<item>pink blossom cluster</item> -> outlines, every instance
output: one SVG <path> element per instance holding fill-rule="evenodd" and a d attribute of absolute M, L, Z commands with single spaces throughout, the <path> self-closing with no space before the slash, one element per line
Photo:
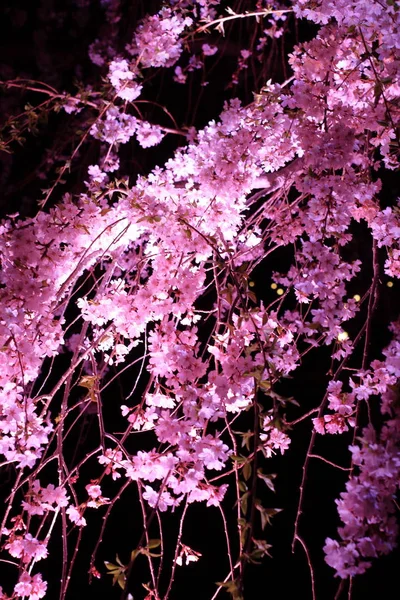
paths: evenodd
<path fill-rule="evenodd" d="M 260 434 L 260 439 L 266 452 L 267 458 L 273 455 L 275 450 L 280 450 L 282 455 L 289 447 L 291 441 L 289 436 L 282 431 L 276 427 L 272 426 L 272 417 L 265 417 L 263 425 L 263 432 L 266 432 Z"/>
<path fill-rule="evenodd" d="M 25 497 L 25 499 L 22 503 L 22 507 L 27 514 L 32 516 L 37 515 L 41 516 L 47 513 L 47 511 L 55 511 L 62 507 L 67 506 L 69 500 L 65 488 L 58 486 L 56 487 L 52 484 L 42 487 L 39 480 L 34 480 L 28 493 Z"/>
<path fill-rule="evenodd" d="M 195 17 L 200 20 L 211 21 L 215 19 L 217 15 L 216 8 L 220 4 L 220 0 L 171 0 L 170 4 L 173 8 L 177 4 L 179 4 L 180 8 L 193 11 Z"/>
<path fill-rule="evenodd" d="M 15 586 L 14 591 L 15 597 L 13 594 L 12 598 L 26 598 L 29 600 L 38 600 L 41 598 L 45 597 L 47 589 L 47 583 L 42 578 L 41 574 L 39 573 L 32 576 L 26 571 L 24 571 L 19 578 L 18 582 Z M 0 587 L 0 596 L 1 600 L 9 600 L 10 597 L 3 593 Z"/>
<path fill-rule="evenodd" d="M 356 393 L 347 393 L 342 391 L 343 382 L 331 380 L 328 385 L 328 407 L 333 413 L 318 417 L 313 419 L 314 428 L 319 434 L 331 433 L 329 434 L 342 433 L 348 431 L 348 427 L 354 427 L 356 423 L 355 417 L 356 403 Z"/>
<path fill-rule="evenodd" d="M 359 475 L 353 475 L 346 484 L 346 492 L 342 493 L 337 503 L 339 515 L 344 525 L 339 528 L 340 542 L 328 538 L 324 548 L 327 563 L 336 570 L 336 574 L 342 578 L 364 573 L 367 568 L 371 566 L 371 559 L 391 552 L 397 543 L 398 527 L 395 516 L 396 509 L 395 495 L 400 483 L 400 451 L 399 414 L 395 413 L 394 418 L 387 421 L 378 436 L 372 426 L 365 429 L 358 445 L 350 447 L 354 465 L 359 471 Z"/>
<path fill-rule="evenodd" d="M 5 546 L 11 556 L 21 559 L 25 564 L 32 560 L 36 562 L 42 558 L 46 558 L 48 553 L 46 544 L 33 537 L 31 534 L 28 533 L 23 536 L 14 536 Z"/>
<path fill-rule="evenodd" d="M 113 60 L 110 64 L 108 77 L 119 98 L 132 102 L 139 96 L 142 90 L 142 86 L 133 81 L 135 79 L 135 75 L 134 71 L 130 69 L 128 62 L 125 58 L 121 60 Z"/>
<path fill-rule="evenodd" d="M 386 250 L 385 273 L 399 278 L 399 208 L 380 208 L 378 167 L 395 168 L 399 161 L 392 151 L 393 125 L 399 118 L 399 74 L 398 11 L 379 2 L 325 0 L 293 2 L 296 13 L 323 25 L 314 39 L 295 48 L 292 56 L 293 80 L 283 85 L 268 83 L 247 107 L 235 99 L 226 104 L 219 120 L 213 120 L 165 163 L 133 183 L 110 179 L 118 166 L 117 147 L 135 137 L 144 149 L 160 143 L 165 131 L 132 114 L 142 89 L 139 69 L 173 67 L 181 56 L 184 36 L 196 13 L 211 19 L 217 2 L 177 2 L 142 20 L 127 51 L 129 60 L 103 48 L 91 47 L 96 63 L 109 62 L 108 85 L 112 87 L 112 101 L 98 100 L 98 114 L 89 132 L 106 146 L 99 165 L 90 165 L 84 194 L 65 194 L 61 203 L 26 220 L 11 215 L 0 226 L 0 453 L 20 471 L 44 468 L 52 436 L 66 444 L 65 422 L 70 415 L 92 410 L 98 415 L 101 442 L 95 453 L 102 477 L 135 482 L 147 505 L 162 512 L 196 500 L 219 507 L 228 485 L 211 479 L 228 473 L 236 441 L 231 425 L 242 412 L 255 407 L 261 394 L 266 406 L 255 452 L 262 448 L 266 456 L 287 451 L 291 438 L 271 415 L 271 406 L 278 413 L 275 384 L 296 371 L 305 353 L 323 345 L 328 346 L 333 367 L 353 354 L 353 344 L 343 326 L 360 311 L 360 303 L 347 292 L 364 266 L 361 260 L 345 258 L 354 222 L 363 222 L 377 246 Z M 357 402 L 381 395 L 383 413 L 390 416 L 379 434 L 366 428 L 358 446 L 350 446 L 355 469 L 337 506 L 344 525 L 339 531 L 341 542 L 326 540 L 327 561 L 342 578 L 364 572 L 372 557 L 389 552 L 395 544 L 393 497 L 399 478 L 399 415 L 394 409 L 400 372 L 399 324 L 394 324 L 394 339 L 384 352 L 385 359 L 368 361 L 349 382 L 352 392 L 343 392 L 343 383 L 335 378 L 327 386 L 328 413 L 312 420 L 318 433 L 341 433 L 356 425 Z M 23 525 L 65 510 L 71 527 L 84 527 L 88 521 L 86 509 L 109 504 L 98 479 L 85 486 L 86 496 L 80 504 L 72 476 L 58 457 L 60 480 L 43 488 L 37 478 L 24 488 Z M 126 432 L 107 432 L 102 420 L 103 385 L 107 387 L 111 369 L 125 369 L 136 352 L 141 353 L 140 375 L 146 383 L 143 395 L 133 390 L 120 407 Z M 272 274 L 282 296 L 266 307 L 250 290 L 250 274 L 282 245 L 290 247 L 291 265 Z M 2 532 L 8 552 L 24 564 L 46 557 L 46 545 L 29 530 L 7 527 Z M 14 594 L 34 600 L 47 592 L 41 576 L 22 571 Z M 42 369 L 64 352 L 70 362 L 54 387 Z M 131 454 L 125 441 L 132 434 L 153 439 L 147 448 Z M 86 389 L 76 406 L 67 404 L 74 388 Z M 213 293 L 212 307 L 201 309 L 211 289 Z M 202 44 L 203 55 L 210 56 L 214 47 Z M 251 56 L 242 51 L 241 68 Z M 115 5 L 108 13 L 117 20 Z M 49 410 L 55 404 L 60 416 Z M 205 342 L 206 326 L 212 331 Z"/>
<path fill-rule="evenodd" d="M 96 138 L 111 144 L 127 143 L 136 132 L 137 123 L 137 119 L 120 108 L 111 105 L 106 112 L 104 118 L 94 123 L 91 129 L 91 135 Z"/>
<path fill-rule="evenodd" d="M 193 23 L 190 17 L 181 15 L 178 11 L 173 12 L 170 8 L 163 8 L 158 14 L 145 17 L 139 26 L 131 44 L 127 46 L 127 51 L 133 56 L 137 56 L 139 61 L 143 68 L 156 67 L 169 67 L 174 65 L 181 55 L 182 49 L 181 33 Z"/>
<path fill-rule="evenodd" d="M 400 45 L 398 36 L 399 16 L 394 3 L 382 3 L 376 0 L 366 3 L 355 0 L 348 2 L 344 0 L 319 0 L 311 2 L 310 0 L 299 0 L 293 4 L 294 12 L 315 22 L 325 24 L 334 18 L 342 27 L 360 27 L 368 40 L 372 40 L 378 35 L 380 39 L 379 55 L 385 57 L 392 50 L 400 50 Z"/>
<path fill-rule="evenodd" d="M 32 467 L 41 455 L 43 446 L 47 444 L 53 428 L 48 418 L 44 419 L 36 414 L 34 401 L 30 398 L 24 398 L 23 388 L 13 383 L 6 381 L 2 389 L 2 402 L 0 408 L 0 430 L 1 434 L 0 445 L 0 451 L 5 457 L 7 462 L 19 464 L 21 468 L 26 467 Z"/>
<path fill-rule="evenodd" d="M 328 395 L 329 407 L 344 415 L 349 411 L 353 411 L 355 398 L 367 400 L 374 394 L 382 397 L 381 412 L 389 415 L 379 433 L 370 425 L 364 429 L 361 438 L 357 438 L 358 444 L 350 446 L 353 470 L 357 470 L 357 475 L 353 473 L 346 485 L 346 492 L 341 493 L 340 499 L 336 501 L 339 515 L 344 525 L 338 531 L 341 538 L 341 542 L 328 538 L 325 546 L 326 562 L 336 570 L 337 575 L 343 578 L 363 573 L 371 564 L 371 559 L 391 552 L 397 544 L 398 526 L 394 515 L 396 511 L 395 496 L 400 483 L 400 416 L 398 408 L 397 389 L 400 376 L 400 336 L 399 321 L 390 326 L 394 334 L 393 339 L 384 351 L 385 361 L 372 361 L 370 372 L 359 373 L 360 385 L 351 381 L 354 391 L 350 394 L 341 394 L 342 382 L 331 382 Z"/>

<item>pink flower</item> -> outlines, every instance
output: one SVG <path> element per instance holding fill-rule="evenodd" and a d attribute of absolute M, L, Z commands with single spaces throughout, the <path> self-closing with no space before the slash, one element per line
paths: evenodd
<path fill-rule="evenodd" d="M 71 505 L 67 508 L 66 512 L 70 518 L 71 522 L 80 527 L 82 526 L 86 526 L 86 520 L 80 513 L 77 508 Z"/>
<path fill-rule="evenodd" d="M 186 27 L 191 26 L 192 20 L 188 17 L 183 17 L 176 11 L 174 14 L 170 8 L 163 8 L 158 14 L 144 18 L 138 28 L 132 44 L 126 48 L 131 54 L 139 56 L 141 65 L 146 68 L 166 66 L 167 67 L 174 65 L 178 59 L 182 51 L 182 43 L 180 36 Z"/>
<path fill-rule="evenodd" d="M 168 507 L 173 505 L 174 501 L 172 497 L 169 493 L 164 491 L 160 493 L 156 492 L 151 486 L 145 486 L 145 490 L 143 493 L 143 497 L 148 503 L 152 508 L 158 508 L 162 513 L 166 511 Z"/>
<path fill-rule="evenodd" d="M 85 488 L 90 498 L 94 499 L 99 498 L 102 494 L 101 489 L 99 485 L 87 485 L 86 488 Z"/>
<path fill-rule="evenodd" d="M 164 136 L 160 127 L 151 124 L 145 121 L 138 121 L 136 129 L 136 136 L 139 143 L 143 148 L 151 147 L 159 144 L 162 140 Z"/>
<path fill-rule="evenodd" d="M 41 542 L 35 538 L 30 533 L 26 533 L 23 537 L 15 537 L 12 541 L 7 543 L 5 547 L 6 547 L 11 555 L 18 558 L 21 558 L 23 562 L 28 563 L 32 560 L 37 561 L 43 558 L 46 558 L 48 553 L 45 542 Z"/>
<path fill-rule="evenodd" d="M 218 50 L 218 47 L 216 46 L 211 46 L 207 44 L 203 44 L 202 47 L 202 51 L 205 56 L 211 56 L 215 54 Z"/>
<path fill-rule="evenodd" d="M 13 590 L 21 597 L 28 597 L 28 600 L 39 600 L 45 596 L 47 588 L 47 582 L 43 581 L 40 573 L 36 574 L 32 578 L 25 570 L 20 577 L 19 581 Z"/>

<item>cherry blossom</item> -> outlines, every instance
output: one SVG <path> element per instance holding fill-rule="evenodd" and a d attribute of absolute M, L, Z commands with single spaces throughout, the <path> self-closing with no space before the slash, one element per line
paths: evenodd
<path fill-rule="evenodd" d="M 399 119 L 400 13 L 392 2 L 352 0 L 293 0 L 293 13 L 318 25 L 315 38 L 295 46 L 289 60 L 294 75 L 284 83 L 265 82 L 249 104 L 227 99 L 220 114 L 199 130 L 162 127 L 145 112 L 156 69 L 170 69 L 170 79 L 183 84 L 219 56 L 219 37 L 206 38 L 205 30 L 233 19 L 266 18 L 249 48 L 239 48 L 233 84 L 260 62 L 269 38 L 279 39 L 288 22 L 283 9 L 258 2 L 255 13 L 220 15 L 217 0 L 168 2 L 158 13 L 143 16 L 125 49 L 113 39 L 95 40 L 88 56 L 104 75 L 98 90 L 83 88 L 76 96 L 54 93 L 65 118 L 81 119 L 87 130 L 81 142 L 96 147 L 84 169 L 81 187 L 25 218 L 12 214 L 0 223 L 0 455 L 17 472 L 18 502 L 13 491 L 3 527 L 4 549 L 20 564 L 12 597 L 43 598 L 47 587 L 40 574 L 30 574 L 35 563 L 47 557 L 47 542 L 59 517 L 69 532 L 92 524 L 92 512 L 117 503 L 125 485 L 137 488 L 147 538 L 150 514 L 165 520 L 171 511 L 182 514 L 195 501 L 223 510 L 229 484 L 236 493 L 239 559 L 229 558 L 232 581 L 252 558 L 248 548 L 256 543 L 254 514 L 260 511 L 263 530 L 269 517 L 255 494 L 259 478 L 273 487 L 257 461 L 279 460 L 289 449 L 298 422 L 307 421 L 312 442 L 320 435 L 334 435 L 333 443 L 354 431 L 348 481 L 336 504 L 341 523 L 337 539 L 327 538 L 324 549 L 327 564 L 343 579 L 364 573 L 376 558 L 392 551 L 396 543 L 395 497 L 400 475 L 398 389 L 400 378 L 400 322 L 390 323 L 391 341 L 381 349 L 371 348 L 373 321 L 383 277 L 400 278 L 399 205 L 383 197 L 381 174 L 398 168 L 395 130 Z M 290 399 L 278 393 L 286 379 L 300 376 L 304 358 L 318 352 L 330 358 L 323 380 L 327 391 L 311 411 L 299 394 Z M 180 133 L 182 144 L 165 162 L 134 178 L 124 173 L 130 148 L 152 149 L 169 133 Z M 96 416 L 99 440 L 87 455 L 71 466 L 61 456 L 78 422 Z M 174 560 L 177 565 L 197 560 L 200 555 L 181 542 L 182 520 Z M 104 418 L 109 408 L 108 391 L 118 378 L 122 392 L 111 397 L 119 425 L 111 431 Z M 119 2 L 102 2 L 108 24 L 115 26 L 121 17 Z M 261 293 L 253 280 L 262 269 L 266 283 Z M 252 430 L 238 430 L 251 414 Z M 93 472 L 90 482 L 81 479 L 89 464 Z M 302 484 L 295 530 L 303 509 Z M 359 251 L 357 234 L 360 230 L 366 253 Z M 295 406 L 298 414 L 291 422 L 287 413 Z M 107 491 L 118 484 L 123 487 L 113 496 Z M 153 585 L 156 581 L 150 554 L 149 562 Z M 313 456 L 309 449 L 303 472 Z M 381 421 L 372 418 L 378 406 Z M 266 290 L 277 294 L 270 302 Z"/>

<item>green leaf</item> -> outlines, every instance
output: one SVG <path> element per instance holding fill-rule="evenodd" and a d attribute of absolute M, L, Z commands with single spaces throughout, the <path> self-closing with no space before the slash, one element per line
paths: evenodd
<path fill-rule="evenodd" d="M 253 436 L 254 436 L 254 432 L 249 430 L 245 433 L 243 433 L 241 434 L 242 438 L 242 442 L 241 447 L 245 447 L 244 446 L 250 451 L 250 441 Z"/>
<path fill-rule="evenodd" d="M 397 12 L 399 10 L 399 6 L 398 5 L 397 0 L 387 0 L 387 5 L 389 6 L 393 6 L 395 11 Z"/>
<path fill-rule="evenodd" d="M 111 563 L 107 561 L 103 561 L 106 567 L 109 575 L 112 575 L 113 579 L 113 585 L 117 584 L 123 589 L 125 588 L 126 578 L 125 571 L 127 567 L 123 565 L 117 554 L 116 559 L 118 565 Z"/>
<path fill-rule="evenodd" d="M 149 549 L 157 548 L 161 544 L 161 540 L 159 539 L 149 539 L 149 541 L 146 547 Z"/>
<path fill-rule="evenodd" d="M 271 385 L 270 381 L 266 380 L 261 380 L 259 383 L 259 387 L 262 391 L 269 392 L 271 389 Z"/>
<path fill-rule="evenodd" d="M 246 377 L 252 377 L 258 382 L 260 381 L 262 372 L 262 368 L 249 372 L 247 372 L 243 373 L 243 376 Z"/>
<path fill-rule="evenodd" d="M 241 511 L 245 514 L 247 513 L 248 503 L 248 498 L 250 494 L 250 492 L 248 491 L 243 494 L 243 495 L 240 499 Z"/>
<path fill-rule="evenodd" d="M 121 561 L 117 553 L 116 557 L 116 561 L 121 567 L 125 568 L 125 566 Z"/>
<path fill-rule="evenodd" d="M 250 479 L 252 472 L 252 466 L 250 462 L 246 462 L 243 466 L 242 470 L 245 481 L 247 481 Z"/>
<path fill-rule="evenodd" d="M 238 484 L 239 490 L 243 493 L 247 491 L 248 491 L 247 485 L 246 485 L 244 481 L 240 480 L 239 480 Z"/>
<path fill-rule="evenodd" d="M 262 530 L 264 530 L 267 524 L 269 525 L 271 522 L 271 518 L 275 515 L 279 513 L 283 509 L 269 508 L 264 508 L 259 501 L 255 501 L 255 506 L 260 513 L 261 523 Z"/>
<path fill-rule="evenodd" d="M 276 474 L 264 474 L 260 468 L 257 472 L 257 476 L 261 479 L 262 479 L 269 489 L 273 492 L 275 492 L 275 489 L 274 484 L 272 480 L 276 477 Z"/>
<path fill-rule="evenodd" d="M 117 581 L 118 585 L 124 590 L 125 588 L 126 578 L 124 574 L 122 573 L 118 576 Z"/>
<path fill-rule="evenodd" d="M 233 461 L 240 463 L 238 464 L 244 463 L 246 462 L 246 458 L 242 456 L 238 455 L 231 454 L 230 457 Z"/>
<path fill-rule="evenodd" d="M 97 377 L 92 375 L 92 376 L 86 375 L 88 376 L 83 376 L 80 380 L 78 384 L 81 387 L 88 388 L 86 389 L 92 390 L 96 382 Z"/>
<path fill-rule="evenodd" d="M 260 556 L 264 556 L 266 555 L 270 557 L 271 557 L 269 550 L 272 546 L 269 544 L 264 540 L 258 540 L 253 538 L 252 540 L 255 546 L 256 550 L 253 551 L 253 553 L 257 552 Z"/>
<path fill-rule="evenodd" d="M 225 588 L 228 593 L 232 595 L 232 600 L 243 600 L 243 597 L 235 580 L 229 580 L 231 581 L 223 582 L 216 582 L 217 586 Z"/>
<path fill-rule="evenodd" d="M 140 549 L 136 549 L 131 552 L 131 562 L 133 562 L 140 553 Z"/>

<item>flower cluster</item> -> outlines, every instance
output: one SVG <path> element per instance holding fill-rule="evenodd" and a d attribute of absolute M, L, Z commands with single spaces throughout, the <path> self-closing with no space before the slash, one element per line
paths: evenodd
<path fill-rule="evenodd" d="M 328 538 L 324 548 L 327 563 L 336 570 L 338 577 L 345 578 L 363 573 L 371 564 L 371 559 L 383 554 L 389 554 L 397 544 L 398 526 L 395 519 L 396 505 L 394 499 L 400 480 L 400 453 L 399 414 L 396 414 L 394 419 L 387 421 L 378 437 L 372 426 L 365 429 L 359 445 L 350 447 L 354 466 L 359 469 L 359 474 L 350 478 L 346 485 L 346 491 L 342 493 L 337 503 L 339 515 L 344 525 L 339 530 L 340 542 Z"/>
<path fill-rule="evenodd" d="M 181 35 L 184 30 L 192 24 L 192 18 L 183 16 L 178 12 L 174 12 L 169 8 L 163 8 L 158 14 L 145 17 L 139 26 L 132 42 L 132 44 L 128 45 L 127 50 L 132 56 L 137 56 L 139 61 L 143 68 L 156 67 L 169 67 L 174 65 L 180 57 L 182 50 L 182 42 Z"/>
<path fill-rule="evenodd" d="M 272 456 L 275 450 L 280 450 L 282 455 L 289 447 L 291 441 L 289 436 L 282 431 L 272 425 L 272 417 L 266 417 L 263 424 L 263 430 L 265 433 L 260 434 L 260 439 L 262 443 L 268 457 Z"/>
<path fill-rule="evenodd" d="M 12 597 L 43 598 L 47 587 L 40 574 L 30 575 L 33 564 L 47 556 L 47 537 L 41 533 L 50 520 L 49 536 L 60 511 L 70 531 L 90 523 L 90 511 L 118 501 L 104 496 L 117 480 L 137 487 L 145 520 L 147 507 L 165 513 L 198 501 L 221 508 L 231 474 L 235 472 L 238 497 L 240 564 L 249 558 L 243 540 L 254 527 L 245 504 L 249 499 L 265 518 L 265 512 L 245 483 L 252 461 L 285 453 L 291 442 L 285 420 L 288 400 L 275 392 L 282 379 L 297 375 L 303 356 L 321 348 L 329 355 L 331 378 L 318 417 L 312 419 L 316 433 L 342 434 L 350 428 L 362 429 L 357 403 L 379 397 L 385 421 L 379 433 L 370 424 L 352 446 L 352 474 L 337 504 L 342 523 L 340 541 L 326 540 L 326 561 L 343 578 L 365 572 L 373 557 L 390 552 L 395 544 L 394 496 L 400 477 L 398 387 L 400 379 L 400 325 L 392 324 L 393 339 L 379 360 L 367 354 L 380 270 L 394 278 L 400 276 L 399 206 L 381 207 L 378 170 L 399 167 L 392 145 L 400 112 L 398 104 L 400 63 L 398 38 L 399 14 L 392 3 L 334 0 L 294 0 L 294 13 L 322 25 L 314 39 L 295 48 L 290 58 L 294 78 L 282 85 L 269 82 L 247 107 L 236 98 L 226 103 L 221 115 L 189 138 L 164 165 L 132 180 L 112 179 L 119 166 L 118 151 L 135 137 L 142 149 L 159 145 L 168 129 L 146 121 L 138 107 L 146 91 L 145 69 L 175 66 L 198 18 L 214 19 L 217 1 L 171 1 L 156 14 L 143 17 L 123 55 L 116 52 L 111 42 L 96 41 L 90 51 L 93 62 L 109 69 L 101 93 L 61 98 L 70 118 L 83 118 L 85 102 L 96 113 L 88 128 L 92 142 L 101 145 L 99 164 L 90 164 L 86 184 L 73 196 L 67 192 L 59 203 L 23 220 L 14 214 L 0 223 L 0 454 L 18 470 L 23 497 L 21 515 L 6 518 L 4 549 L 20 564 L 20 573 Z M 60 455 L 80 419 L 95 415 L 99 426 L 99 445 L 70 467 Z M 351 243 L 358 226 L 364 238 L 386 253 L 384 266 L 373 258 L 374 281 L 363 299 L 348 294 L 360 275 L 370 274 L 368 262 Z M 119 376 L 124 398 L 113 405 L 122 428 L 111 430 L 104 418 L 106 390 Z M 202 39 L 187 67 L 175 67 L 175 81 L 185 82 L 187 71 L 198 69 L 219 47 Z M 251 276 L 262 265 L 279 297 L 268 303 L 254 294 Z M 362 368 L 352 368 L 352 377 L 342 382 L 343 367 L 358 360 L 354 350 L 362 335 L 366 336 Z M 198 555 L 178 538 L 175 563 L 196 561 Z M 234 428 L 252 409 L 260 426 L 244 434 Z M 366 322 L 354 342 L 343 326 L 356 318 Z M 103 2 L 112 25 L 119 23 L 119 2 Z M 256 64 L 250 50 L 241 49 L 238 72 Z M 265 35 L 278 37 L 284 13 L 278 11 Z M 75 486 L 88 464 L 98 470 L 89 484 Z M 58 481 L 43 487 L 37 477 L 42 471 L 53 478 L 57 461 Z M 237 449 L 240 435 L 248 456 L 239 456 Z M 128 393 L 123 386 L 131 377 L 136 379 Z M 244 469 L 231 468 L 239 458 Z"/>
<path fill-rule="evenodd" d="M 108 77 L 119 98 L 132 102 L 139 96 L 142 90 L 142 86 L 133 81 L 135 77 L 134 71 L 130 70 L 128 62 L 125 58 L 121 60 L 113 60 L 110 64 Z"/>
<path fill-rule="evenodd" d="M 19 580 L 14 589 L 14 592 L 21 598 L 28 598 L 28 600 L 38 600 L 41 598 L 45 597 L 47 589 L 47 583 L 43 581 L 40 573 L 38 573 L 33 576 L 31 576 L 28 572 L 24 571 L 20 577 Z"/>

